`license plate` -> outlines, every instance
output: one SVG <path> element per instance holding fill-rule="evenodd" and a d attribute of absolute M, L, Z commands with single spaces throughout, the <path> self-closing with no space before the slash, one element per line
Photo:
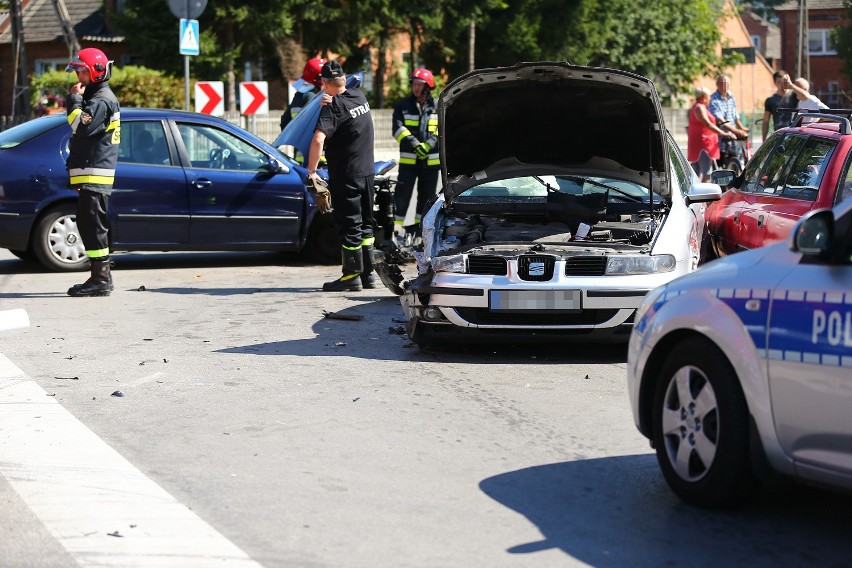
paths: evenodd
<path fill-rule="evenodd" d="M 580 311 L 582 307 L 582 295 L 580 290 L 491 290 L 489 296 L 489 308 L 493 311 L 550 311 L 554 310 L 565 311 Z"/>

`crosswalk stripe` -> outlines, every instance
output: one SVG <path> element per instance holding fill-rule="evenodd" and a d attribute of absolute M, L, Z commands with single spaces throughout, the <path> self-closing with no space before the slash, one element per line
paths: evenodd
<path fill-rule="evenodd" d="M 198 568 L 207 566 L 249 568 L 260 567 L 245 553 L 132 465 L 66 410 L 5 356 L 0 353 L 0 473 L 55 538 L 81 566 Z"/>

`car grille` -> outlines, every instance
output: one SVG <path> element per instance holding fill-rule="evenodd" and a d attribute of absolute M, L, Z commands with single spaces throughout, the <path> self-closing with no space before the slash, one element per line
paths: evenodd
<path fill-rule="evenodd" d="M 487 275 L 507 275 L 507 261 L 504 257 L 485 255 L 468 255 L 468 273 L 472 274 Z"/>
<path fill-rule="evenodd" d="M 616 315 L 618 309 L 588 309 L 580 312 L 562 313 L 544 313 L 504 312 L 492 311 L 486 308 L 455 308 L 460 317 L 471 323 L 479 325 L 505 325 L 509 326 L 528 325 L 542 326 L 569 325 L 589 325 L 600 324 L 610 320 Z"/>
<path fill-rule="evenodd" d="M 605 274 L 607 263 L 607 256 L 576 256 L 566 259 L 565 276 L 601 276 Z"/>
<path fill-rule="evenodd" d="M 521 279 L 528 281 L 550 281 L 553 276 L 555 264 L 555 260 L 553 256 L 535 255 L 526 255 L 518 257 L 518 274 Z"/>

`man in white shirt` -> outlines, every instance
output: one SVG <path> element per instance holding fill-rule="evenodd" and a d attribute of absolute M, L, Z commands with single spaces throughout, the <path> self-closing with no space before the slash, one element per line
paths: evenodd
<path fill-rule="evenodd" d="M 809 92 L 809 82 L 805 79 L 801 77 L 790 83 L 787 86 L 795 92 L 798 100 L 798 109 L 805 110 L 814 110 L 826 109 L 830 108 L 817 97 Z"/>

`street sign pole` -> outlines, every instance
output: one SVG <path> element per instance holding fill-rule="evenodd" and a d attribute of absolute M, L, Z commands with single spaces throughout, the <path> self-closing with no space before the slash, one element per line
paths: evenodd
<path fill-rule="evenodd" d="M 169 9 L 175 17 L 180 19 L 180 26 L 179 53 L 184 55 L 185 93 L 185 110 L 190 110 L 190 83 L 189 60 L 190 55 L 200 55 L 200 39 L 197 19 L 207 5 L 207 0 L 168 0 Z"/>
<path fill-rule="evenodd" d="M 185 89 L 185 110 L 190 111 L 190 66 L 189 55 L 185 55 L 184 58 Z"/>

